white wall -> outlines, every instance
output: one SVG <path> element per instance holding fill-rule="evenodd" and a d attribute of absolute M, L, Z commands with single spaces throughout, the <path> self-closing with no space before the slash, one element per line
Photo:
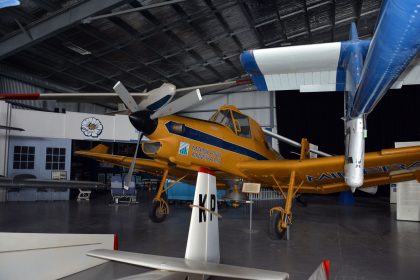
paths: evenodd
<path fill-rule="evenodd" d="M 46 147 L 59 148 L 66 148 L 65 167 L 63 171 L 67 171 L 67 179 L 70 179 L 71 163 L 71 140 L 67 139 L 53 139 L 45 138 L 23 137 L 11 136 L 9 146 L 8 176 L 9 177 L 13 177 L 19 174 L 31 174 L 35 175 L 39 179 L 51 179 L 51 170 L 46 169 Z M 14 146 L 35 146 L 35 156 L 34 169 L 14 169 L 13 164 Z"/>
<path fill-rule="evenodd" d="M 11 115 L 11 125 L 17 127 L 25 129 L 23 132 L 17 131 L 10 132 L 15 136 L 26 137 L 41 137 L 63 139 L 88 140 L 93 141 L 117 141 L 126 142 L 137 141 L 138 135 L 135 129 L 129 121 L 127 115 L 118 115 L 112 116 L 96 114 L 78 113 L 73 112 L 61 113 L 56 113 L 18 109 L 13 109 Z M 101 126 L 101 133 L 96 136 L 85 135 L 81 129 L 83 120 L 91 118 L 94 118 L 100 122 Z"/>

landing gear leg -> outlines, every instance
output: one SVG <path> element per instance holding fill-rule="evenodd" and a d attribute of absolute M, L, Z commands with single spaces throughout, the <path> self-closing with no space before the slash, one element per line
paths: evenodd
<path fill-rule="evenodd" d="M 168 170 L 165 170 L 163 176 L 162 175 L 162 180 L 157 191 L 152 203 L 152 205 L 149 211 L 149 216 L 152 221 L 158 223 L 163 222 L 168 214 L 169 214 L 169 207 L 167 202 L 164 198 L 165 191 L 164 188 L 168 173 Z"/>
<path fill-rule="evenodd" d="M 284 239 L 286 236 L 288 239 L 288 234 L 286 235 L 289 228 L 292 223 L 292 212 L 291 210 L 294 196 L 299 188 L 295 189 L 294 187 L 295 183 L 295 171 L 292 171 L 287 191 L 287 193 L 284 193 L 279 185 L 278 186 L 285 200 L 284 209 L 280 206 L 271 208 L 270 211 L 270 236 L 274 239 Z"/>

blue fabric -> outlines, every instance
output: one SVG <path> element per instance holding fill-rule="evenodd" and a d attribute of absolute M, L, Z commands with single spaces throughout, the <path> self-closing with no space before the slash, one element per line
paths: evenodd
<path fill-rule="evenodd" d="M 351 109 L 350 116 L 354 118 L 364 114 L 370 113 L 386 92 L 390 88 L 414 57 L 419 53 L 420 47 L 420 17 L 419 0 L 387 0 L 382 4 L 382 8 L 374 37 L 373 37 L 359 86 L 352 105 L 349 109 Z"/>
<path fill-rule="evenodd" d="M 361 40 L 357 39 L 357 35 L 354 30 L 351 34 L 351 40 L 341 43 L 339 60 L 337 68 L 336 83 L 336 91 L 345 91 L 347 92 L 346 96 L 347 108 L 351 108 L 353 106 L 353 102 L 356 91 L 360 81 L 363 68 L 363 62 L 367 55 L 370 43 L 370 40 Z"/>
<path fill-rule="evenodd" d="M 264 76 L 260 70 L 253 55 L 252 51 L 244 51 L 240 56 L 240 60 L 243 67 L 246 71 L 248 73 L 249 73 L 254 84 L 260 92 L 261 91 L 268 91 L 267 85 Z"/>
<path fill-rule="evenodd" d="M 20 1 L 16 0 L 0 0 L 0 9 L 3 8 L 12 6 L 16 6 L 20 5 Z"/>
<path fill-rule="evenodd" d="M 339 199 L 339 203 L 343 205 L 353 205 L 355 201 L 353 195 L 354 194 L 350 191 L 343 191 L 345 192 L 340 192 Z"/>

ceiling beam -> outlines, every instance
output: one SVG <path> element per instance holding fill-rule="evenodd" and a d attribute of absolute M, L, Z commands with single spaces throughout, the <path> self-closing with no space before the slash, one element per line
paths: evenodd
<path fill-rule="evenodd" d="M 90 0 L 69 8 L 69 9 L 52 16 L 44 21 L 42 21 L 31 26 L 27 26 L 27 32 L 32 36 L 28 36 L 25 32 L 21 32 L 0 43 L 0 60 L 1 60 L 9 56 L 30 46 L 40 42 L 79 23 L 83 19 L 94 14 L 109 10 L 128 2 L 127 0 Z"/>
<path fill-rule="evenodd" d="M 242 13 L 244 16 L 249 27 L 253 29 L 255 35 L 258 40 L 259 44 L 259 48 L 264 48 L 265 46 L 264 40 L 262 34 L 257 30 L 257 26 L 256 26 L 248 7 L 244 2 L 244 0 L 240 0 L 238 4 L 240 8 Z"/>
<path fill-rule="evenodd" d="M 43 9 L 49 12 L 52 12 L 61 9 L 61 5 L 60 5 L 57 3 L 51 1 L 45 0 L 31 0 L 34 2 Z"/>
<path fill-rule="evenodd" d="M 331 30 L 331 37 L 330 41 L 333 42 L 334 42 L 335 34 L 335 30 L 336 12 L 336 0 L 333 0 L 332 5 L 331 3 L 331 8 L 330 12 L 331 16 L 331 25 L 332 23 Z"/>

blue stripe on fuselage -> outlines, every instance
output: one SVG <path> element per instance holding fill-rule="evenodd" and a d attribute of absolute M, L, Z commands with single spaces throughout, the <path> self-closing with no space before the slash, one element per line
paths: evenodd
<path fill-rule="evenodd" d="M 184 132 L 180 134 L 176 133 L 172 130 L 172 124 L 175 122 L 169 121 L 165 125 L 169 132 L 179 135 L 186 138 L 207 144 L 226 150 L 233 152 L 250 157 L 257 160 L 267 160 L 267 158 L 260 154 L 254 151 L 238 145 L 226 141 L 222 139 L 192 128 L 185 126 Z"/>

